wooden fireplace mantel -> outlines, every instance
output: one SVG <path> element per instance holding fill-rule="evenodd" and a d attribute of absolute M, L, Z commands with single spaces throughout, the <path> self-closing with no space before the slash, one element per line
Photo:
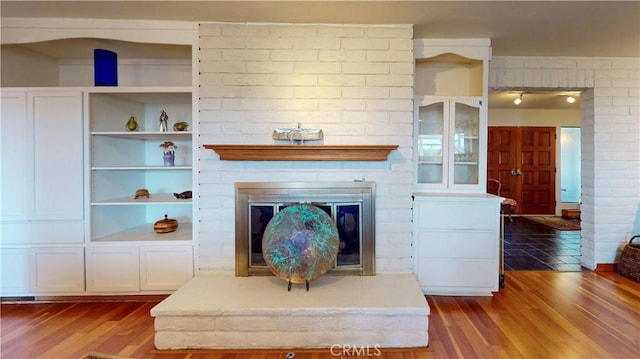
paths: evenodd
<path fill-rule="evenodd" d="M 237 144 L 233 145 L 217 144 L 205 144 L 203 147 L 214 151 L 219 154 L 221 160 L 240 161 L 385 161 L 391 151 L 397 149 L 399 145 L 249 145 Z"/>

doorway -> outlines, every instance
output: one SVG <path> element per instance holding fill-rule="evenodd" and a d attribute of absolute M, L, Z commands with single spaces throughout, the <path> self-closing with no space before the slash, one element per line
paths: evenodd
<path fill-rule="evenodd" d="M 501 195 L 507 197 L 515 199 L 518 204 L 515 208 L 515 214 L 554 214 L 556 205 L 555 191 L 556 175 L 555 157 L 556 127 L 518 127 L 514 126 L 502 127 L 490 126 L 488 130 L 488 151 L 487 178 L 498 179 L 501 183 Z"/>
<path fill-rule="evenodd" d="M 561 127 L 560 130 L 560 150 L 561 154 L 560 167 L 560 186 L 561 184 L 560 200 L 561 204 L 572 204 L 579 205 L 582 196 L 581 191 L 581 128 L 577 127 Z"/>
<path fill-rule="evenodd" d="M 518 198 L 518 181 L 522 181 L 524 175 L 518 175 L 519 160 L 527 157 L 516 150 L 518 142 L 527 141 L 522 136 L 523 129 L 552 127 L 554 131 L 547 131 L 546 140 L 551 140 L 555 145 L 548 157 L 549 168 L 553 170 L 547 173 L 553 187 L 549 187 L 548 204 L 556 204 L 553 209 L 547 208 L 545 217 L 558 217 L 561 209 L 578 207 L 580 203 L 562 203 L 565 185 L 561 182 L 561 177 L 570 173 L 580 178 L 580 170 L 574 166 L 565 166 L 564 160 L 569 160 L 572 165 L 577 165 L 578 158 L 565 156 L 561 132 L 564 127 L 580 128 L 583 124 L 583 115 L 580 104 L 581 92 L 553 91 L 545 89 L 506 89 L 502 91 L 491 91 L 489 97 L 488 177 L 494 176 L 504 182 L 501 192 L 504 197 L 508 195 Z M 503 262 L 505 270 L 538 270 L 577 271 L 581 270 L 581 250 L 582 232 L 578 230 L 558 230 L 530 220 L 531 215 L 526 214 L 531 207 L 524 204 L 528 198 L 522 198 L 512 222 L 505 216 L 504 225 L 504 235 Z M 575 96 L 576 102 L 570 103 L 565 99 L 570 95 Z M 577 150 L 580 151 L 580 140 L 576 139 Z M 529 140 L 536 137 L 532 134 L 528 134 Z M 519 104 L 514 103 L 514 99 L 520 99 Z M 491 165 L 496 165 L 496 169 L 491 169 Z M 515 176 L 510 175 L 515 168 Z M 531 154 L 530 159 L 537 157 Z"/>

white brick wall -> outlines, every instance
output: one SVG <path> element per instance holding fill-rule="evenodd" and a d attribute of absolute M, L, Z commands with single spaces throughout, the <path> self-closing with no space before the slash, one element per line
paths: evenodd
<path fill-rule="evenodd" d="M 582 265 L 592 269 L 599 263 L 612 263 L 616 261 L 617 251 L 633 229 L 640 198 L 640 58 L 567 58 L 545 57 L 496 57 L 490 64 L 489 87 L 493 88 L 582 89 L 582 219 Z"/>
<path fill-rule="evenodd" d="M 201 213 L 199 261 L 200 269 L 207 271 L 232 271 L 234 266 L 233 249 L 234 238 L 233 183 L 240 181 L 280 181 L 293 178 L 303 181 L 314 181 L 366 179 L 377 182 L 377 270 L 381 272 L 411 272 L 411 265 L 412 123 L 413 72 L 412 31 L 411 26 L 250 24 L 201 24 L 200 29 L 200 133 L 199 144 L 259 144 L 272 143 L 270 135 L 274 128 L 292 126 L 300 122 L 306 127 L 318 127 L 324 130 L 326 144 L 397 144 L 401 147 L 392 154 L 388 162 L 353 163 L 345 162 L 245 162 L 219 161 L 216 154 L 207 150 L 200 150 L 200 175 Z M 490 88 L 583 89 L 583 156 L 582 171 L 583 265 L 592 269 L 599 263 L 610 263 L 616 260 L 617 250 L 631 231 L 640 198 L 640 58 L 495 57 L 490 64 L 489 82 Z"/>
<path fill-rule="evenodd" d="M 234 183 L 244 181 L 327 181 L 363 179 L 376 182 L 376 216 L 377 272 L 411 272 L 412 126 L 413 70 L 412 27 L 408 25 L 383 26 L 361 25 L 219 24 L 200 25 L 199 144 L 272 144 L 271 133 L 275 128 L 295 126 L 300 121 L 304 127 L 321 127 L 325 135 L 324 144 L 398 144 L 399 151 L 394 151 L 387 162 L 248 162 L 220 161 L 213 151 L 201 150 L 199 156 L 200 200 L 199 269 L 203 271 L 234 271 Z"/>

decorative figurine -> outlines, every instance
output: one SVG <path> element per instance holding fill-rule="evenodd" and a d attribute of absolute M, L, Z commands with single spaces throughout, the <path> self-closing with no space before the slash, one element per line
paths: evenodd
<path fill-rule="evenodd" d="M 160 132 L 167 132 L 168 130 L 168 118 L 169 118 L 167 114 L 164 110 L 161 111 L 160 120 Z"/>
<path fill-rule="evenodd" d="M 188 199 L 192 198 L 192 191 L 185 191 L 181 193 L 173 193 L 174 197 L 178 199 Z"/>
<path fill-rule="evenodd" d="M 140 189 L 136 190 L 134 199 L 138 199 L 140 197 L 144 197 L 149 198 L 150 196 L 149 191 L 146 189 Z"/>
<path fill-rule="evenodd" d="M 163 162 L 164 166 L 174 166 L 175 154 L 175 149 L 177 149 L 177 147 L 173 142 L 169 141 L 165 141 L 164 143 L 160 144 L 160 147 L 163 148 Z"/>
<path fill-rule="evenodd" d="M 139 127 L 137 122 L 135 116 L 131 115 L 127 123 L 126 124 L 126 129 L 129 131 L 137 131 Z"/>
<path fill-rule="evenodd" d="M 188 129 L 189 124 L 186 122 L 180 121 L 182 122 L 177 122 L 173 125 L 173 129 L 180 132 L 185 131 Z"/>

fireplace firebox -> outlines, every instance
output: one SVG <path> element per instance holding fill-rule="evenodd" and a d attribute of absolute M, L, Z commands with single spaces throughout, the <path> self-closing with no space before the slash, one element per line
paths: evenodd
<path fill-rule="evenodd" d="M 279 211 L 294 203 L 307 203 L 315 205 L 327 213 L 333 220 L 338 228 L 340 249 L 333 267 L 327 274 L 332 275 L 375 275 L 375 251 L 374 216 L 375 182 L 355 181 L 353 182 L 244 182 L 235 184 L 236 194 L 236 276 L 272 275 L 262 256 L 262 238 L 266 225 Z"/>

